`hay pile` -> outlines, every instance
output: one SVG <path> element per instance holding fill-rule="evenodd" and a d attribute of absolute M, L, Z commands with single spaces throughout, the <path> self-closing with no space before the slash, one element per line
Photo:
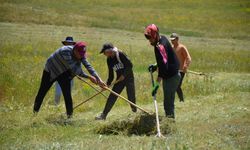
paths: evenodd
<path fill-rule="evenodd" d="M 104 134 L 109 135 L 111 134 L 115 135 L 119 134 L 126 135 L 147 135 L 147 136 L 156 134 L 156 121 L 155 114 L 150 115 L 148 114 L 142 113 L 131 117 L 132 116 L 128 116 L 127 118 L 116 120 L 110 123 L 105 123 L 96 128 L 95 132 L 99 134 Z M 171 133 L 175 131 L 173 120 L 170 120 L 164 117 L 160 117 L 160 126 L 162 134 L 167 134 Z"/>

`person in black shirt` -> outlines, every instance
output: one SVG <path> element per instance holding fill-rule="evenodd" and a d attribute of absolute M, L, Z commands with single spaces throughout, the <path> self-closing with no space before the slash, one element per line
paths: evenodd
<path fill-rule="evenodd" d="M 128 99 L 132 102 L 134 103 L 136 102 L 135 93 L 134 77 L 132 69 L 133 65 L 127 56 L 122 52 L 115 47 L 114 47 L 112 43 L 108 43 L 104 44 L 102 49 L 100 53 L 104 53 L 105 56 L 107 56 L 107 61 L 109 72 L 107 83 L 108 88 L 111 84 L 114 78 L 114 70 L 116 73 L 117 78 L 112 90 L 114 91 L 119 94 L 120 94 L 125 87 L 126 87 Z M 95 118 L 97 120 L 105 120 L 108 114 L 112 108 L 118 97 L 113 94 L 110 94 L 108 98 L 107 102 L 103 111 L 100 115 Z M 130 105 L 133 112 L 137 112 L 137 108 L 131 105 Z"/>
<path fill-rule="evenodd" d="M 166 37 L 161 35 L 159 35 L 159 30 L 157 26 L 153 24 L 146 26 L 144 33 L 145 37 L 149 40 L 150 44 L 154 47 L 154 51 L 157 64 L 150 65 L 148 69 L 150 70 L 148 71 L 154 71 L 158 69 L 158 76 L 157 81 L 154 86 L 152 92 L 153 97 L 156 94 L 160 84 L 161 80 L 163 81 L 164 101 L 164 108 L 166 117 L 173 118 L 175 118 L 174 106 L 175 94 L 177 88 L 180 81 L 179 64 L 179 62 L 175 53 L 170 43 Z"/>

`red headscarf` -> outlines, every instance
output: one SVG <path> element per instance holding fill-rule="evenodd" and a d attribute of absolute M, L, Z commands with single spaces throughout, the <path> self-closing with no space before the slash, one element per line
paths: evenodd
<path fill-rule="evenodd" d="M 144 32 L 145 36 L 147 35 L 155 39 L 156 39 L 158 34 L 159 34 L 159 30 L 157 26 L 155 24 L 151 24 L 146 27 Z"/>
<path fill-rule="evenodd" d="M 152 24 L 148 25 L 145 29 L 144 34 L 146 37 L 146 39 L 148 35 L 149 36 L 153 38 L 153 39 L 157 39 L 158 34 L 159 36 L 159 31 L 158 27 L 154 24 Z M 163 59 L 164 64 L 166 64 L 168 60 L 168 59 L 165 47 L 161 44 L 157 44 L 156 46 L 160 53 Z"/>
<path fill-rule="evenodd" d="M 87 44 L 84 42 L 78 42 L 74 45 L 74 49 L 76 49 L 83 58 L 86 58 L 86 48 Z"/>

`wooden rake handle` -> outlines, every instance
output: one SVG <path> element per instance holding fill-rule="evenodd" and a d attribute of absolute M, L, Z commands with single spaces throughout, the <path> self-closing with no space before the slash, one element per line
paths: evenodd
<path fill-rule="evenodd" d="M 102 93 L 104 90 L 102 91 L 100 91 L 95 94 L 84 101 L 74 107 L 73 109 L 75 109 L 83 104 L 87 102 L 98 95 Z"/>
<path fill-rule="evenodd" d="M 95 90 L 96 91 L 101 93 L 99 94 L 102 94 L 105 98 L 109 98 L 101 92 L 99 91 L 101 90 L 99 90 L 94 86 L 86 81 L 81 77 L 78 75 L 76 75 L 77 78 L 84 82 Z"/>
<path fill-rule="evenodd" d="M 107 89 L 103 90 L 102 90 L 93 95 L 84 101 L 74 107 L 73 109 L 75 109 L 83 104 L 87 102 L 98 95 L 105 91 Z M 111 84 L 110 86 L 112 86 L 120 81 L 118 79 L 117 81 Z"/>
<path fill-rule="evenodd" d="M 205 73 L 192 71 L 190 70 L 188 70 L 187 73 L 189 73 L 197 75 L 205 75 Z"/>
<path fill-rule="evenodd" d="M 128 103 L 136 107 L 142 111 L 148 114 L 152 114 L 139 106 L 130 101 L 124 97 L 110 89 L 111 88 L 105 87 L 103 88 L 107 90 L 108 90 L 108 91 L 117 96 L 124 100 Z"/>

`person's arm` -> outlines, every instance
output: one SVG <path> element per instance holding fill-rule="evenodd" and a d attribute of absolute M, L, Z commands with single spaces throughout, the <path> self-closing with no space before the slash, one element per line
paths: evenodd
<path fill-rule="evenodd" d="M 162 73 L 160 69 L 158 68 L 161 66 L 159 66 L 161 62 L 159 61 L 161 61 L 160 58 L 159 54 L 156 49 L 154 50 L 156 61 L 157 66 L 158 70 L 158 74 L 157 77 L 160 78 L 162 78 Z"/>
<path fill-rule="evenodd" d="M 81 70 L 81 71 L 78 75 L 85 78 L 89 78 L 89 75 L 84 72 Z"/>
<path fill-rule="evenodd" d="M 162 78 L 158 76 L 157 78 L 157 82 L 160 84 L 162 80 Z"/>
<path fill-rule="evenodd" d="M 124 66 L 123 72 L 123 76 L 126 77 L 131 70 L 133 66 L 131 62 L 125 54 L 121 53 L 119 53 L 119 55 L 120 59 Z"/>
<path fill-rule="evenodd" d="M 79 63 L 74 60 L 72 55 L 72 51 L 69 46 L 69 49 L 59 51 L 59 55 L 58 53 L 57 58 L 61 60 L 61 61 L 64 65 L 70 72 L 72 75 L 73 76 L 79 75 L 81 77 L 90 79 L 91 81 L 92 82 L 96 84 L 97 83 L 96 79 L 92 76 L 87 75 L 82 69 L 81 66 L 80 61 Z"/>
<path fill-rule="evenodd" d="M 108 70 L 109 74 L 108 72 L 108 78 L 106 83 L 108 86 L 111 85 L 112 82 L 114 78 L 114 74 L 113 69 L 111 66 L 111 65 L 108 59 L 107 60 Z"/>
<path fill-rule="evenodd" d="M 152 96 L 154 96 L 157 92 L 158 89 L 160 85 L 160 83 L 162 79 L 162 71 L 161 73 L 160 69 L 158 69 L 158 74 L 157 79 L 153 86 L 152 92 Z M 158 66 L 160 63 L 159 53 L 157 53 L 156 49 L 155 51 L 155 55 L 157 63 L 157 67 L 159 68 L 159 66 Z"/>
<path fill-rule="evenodd" d="M 88 60 L 83 58 L 81 61 L 82 63 L 90 74 L 93 76 L 99 81 L 101 80 L 94 68 L 93 69 L 92 65 L 87 61 Z"/>
<path fill-rule="evenodd" d="M 184 68 L 183 68 L 186 73 L 187 69 L 189 66 L 191 62 L 191 57 L 186 47 L 184 45 L 182 48 L 182 54 L 184 58 Z"/>

